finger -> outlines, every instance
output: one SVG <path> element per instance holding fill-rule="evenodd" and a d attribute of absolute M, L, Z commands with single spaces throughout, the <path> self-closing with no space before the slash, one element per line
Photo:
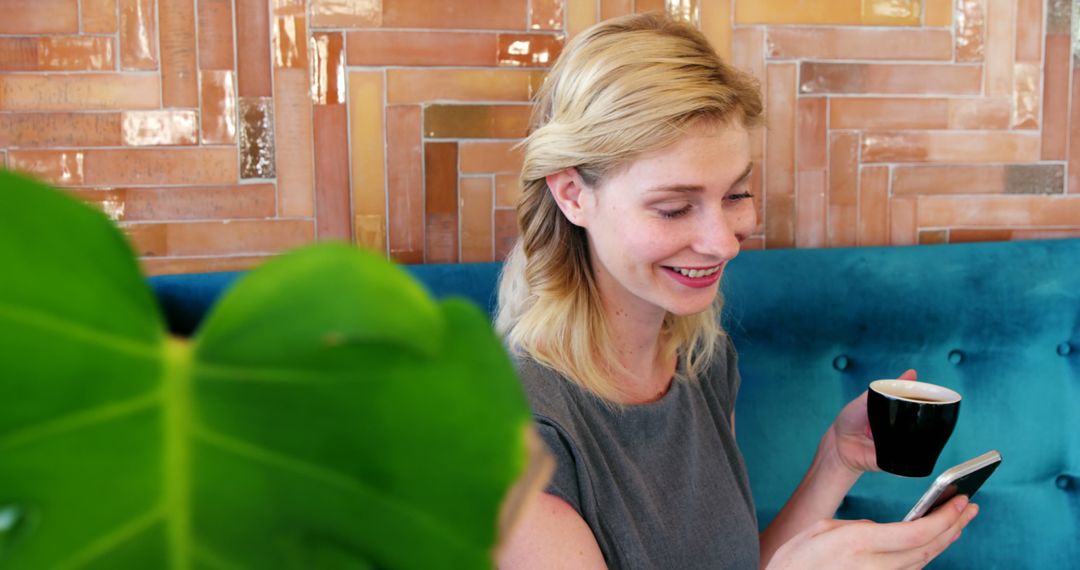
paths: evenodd
<path fill-rule="evenodd" d="M 953 543 L 958 539 L 962 531 L 978 513 L 978 506 L 974 504 L 968 504 L 960 516 L 948 529 L 937 536 L 929 543 L 920 547 L 904 552 L 894 554 L 896 566 L 915 568 L 922 568 L 941 554 Z"/>
<path fill-rule="evenodd" d="M 910 380 L 914 381 L 917 380 L 917 371 L 913 369 L 909 369 L 899 376 L 899 379 L 906 380 Z"/>
<path fill-rule="evenodd" d="M 940 535 L 947 532 L 956 522 L 962 518 L 965 507 L 969 504 L 968 498 L 964 496 L 958 496 L 926 516 L 915 521 L 883 524 L 881 526 L 885 532 L 880 533 L 880 541 L 876 544 L 874 549 L 883 552 L 899 552 L 918 548 L 928 544 Z"/>

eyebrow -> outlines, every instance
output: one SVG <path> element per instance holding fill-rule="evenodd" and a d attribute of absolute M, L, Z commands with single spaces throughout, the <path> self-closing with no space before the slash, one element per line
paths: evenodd
<path fill-rule="evenodd" d="M 668 185 L 662 185 L 651 188 L 646 192 L 651 193 L 670 192 L 681 193 L 699 193 L 704 191 L 704 187 L 700 185 L 684 184 L 672 184 Z M 753 164 L 749 163 L 744 170 L 732 185 L 732 187 L 747 180 L 750 176 L 753 170 Z"/>

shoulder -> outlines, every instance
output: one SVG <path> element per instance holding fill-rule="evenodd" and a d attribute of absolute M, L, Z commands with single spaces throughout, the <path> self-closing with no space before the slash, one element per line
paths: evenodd
<path fill-rule="evenodd" d="M 573 398 L 573 385 L 558 372 L 542 364 L 527 356 L 516 356 L 513 361 L 533 413 L 538 416 L 559 420 L 571 406 Z"/>

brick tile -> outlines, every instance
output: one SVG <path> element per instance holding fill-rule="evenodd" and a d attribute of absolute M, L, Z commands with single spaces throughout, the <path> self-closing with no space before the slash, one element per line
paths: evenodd
<path fill-rule="evenodd" d="M 275 68 L 308 68 L 308 40 L 306 19 L 301 11 L 299 15 L 289 11 L 275 9 L 271 34 L 271 52 Z"/>
<path fill-rule="evenodd" d="M 1080 106 L 1080 66 L 1074 66 L 1071 79 L 1071 96 L 1069 130 L 1069 139 L 1067 157 L 1068 164 L 1067 169 L 1069 179 L 1067 189 L 1068 193 L 1080 193 L 1080 143 Z"/>
<path fill-rule="evenodd" d="M 600 19 L 604 20 L 628 14 L 634 13 L 634 0 L 600 0 Z"/>
<path fill-rule="evenodd" d="M 519 234 L 516 211 L 508 209 L 496 209 L 494 212 L 494 233 L 495 261 L 504 261 L 506 257 L 512 250 L 517 240 Z"/>
<path fill-rule="evenodd" d="M 348 120 L 346 104 L 333 104 L 331 105 L 316 105 L 314 109 L 314 129 L 315 147 L 320 150 L 315 154 L 316 222 L 316 234 L 319 240 L 333 239 L 352 242 L 352 215 L 350 203 L 349 159 L 348 154 Z"/>
<path fill-rule="evenodd" d="M 800 94 L 820 93 L 941 94 L 963 95 L 968 94 L 979 94 L 981 90 L 981 67 L 961 65 L 913 64 L 861 64 L 805 62 L 800 65 Z"/>
<path fill-rule="evenodd" d="M 85 181 L 85 157 L 83 151 L 62 151 L 44 150 L 22 151 L 13 150 L 8 152 L 7 165 L 10 169 L 26 173 L 47 183 L 64 186 L 74 186 L 83 185 Z"/>
<path fill-rule="evenodd" d="M 892 191 L 894 195 L 931 194 L 998 194 L 1006 192 L 1006 182 L 1005 165 L 904 165 L 893 167 Z"/>
<path fill-rule="evenodd" d="M 536 30 L 562 30 L 564 26 L 564 0 L 529 0 L 530 13 L 529 14 L 529 29 Z"/>
<path fill-rule="evenodd" d="M 198 0 L 198 54 L 199 66 L 201 70 L 234 70 L 234 38 L 233 4 L 232 0 Z"/>
<path fill-rule="evenodd" d="M 200 185 L 233 184 L 237 183 L 237 150 L 233 147 L 201 147 L 197 148 L 101 150 L 90 149 L 84 152 L 85 184 L 95 186 L 158 185 Z"/>
<path fill-rule="evenodd" d="M 951 60 L 953 56 L 953 45 L 952 32 L 945 30 L 917 29 L 913 30 L 874 28 L 772 27 L 767 30 L 767 56 L 774 59 L 823 59 L 828 60 L 847 59 L 870 60 Z"/>
<path fill-rule="evenodd" d="M 461 227 L 461 262 L 465 263 L 494 261 L 493 209 L 491 179 L 487 177 L 481 178 L 461 178 L 459 183 Z"/>
<path fill-rule="evenodd" d="M 1039 64 L 1019 63 L 1014 66 L 1013 107 L 1011 126 L 1016 129 L 1033 129 L 1038 128 L 1039 124 L 1041 97 L 1040 89 L 1041 73 Z"/>
<path fill-rule="evenodd" d="M 831 247 L 849 247 L 857 245 L 858 197 L 858 168 L 859 138 L 858 133 L 832 132 L 829 138 L 830 150 L 829 155 L 828 222 L 827 245 Z"/>
<path fill-rule="evenodd" d="M 953 20 L 952 16 L 954 0 L 924 0 L 925 21 L 925 25 L 929 27 L 951 27 Z"/>
<path fill-rule="evenodd" d="M 387 28 L 514 29 L 520 28 L 527 17 L 527 2 L 523 0 L 476 0 L 467 3 L 453 2 L 446 2 L 442 0 L 383 0 L 382 26 Z"/>
<path fill-rule="evenodd" d="M 276 143 L 273 99 L 269 97 L 243 97 L 238 99 L 239 127 L 240 175 L 242 179 L 271 179 L 276 177 Z"/>
<path fill-rule="evenodd" d="M 1040 196 L 1018 195 L 990 196 L 959 196 L 937 195 L 919 197 L 918 208 L 918 223 L 924 227 L 947 227 L 962 226 L 992 229 L 997 228 L 1016 228 L 1038 226 L 1075 226 L 1080 217 L 1080 196 Z"/>
<path fill-rule="evenodd" d="M 986 28 L 986 3 L 990 0 L 957 0 L 957 15 L 955 22 L 956 53 L 955 57 L 957 62 L 983 62 Z"/>
<path fill-rule="evenodd" d="M 122 123 L 123 143 L 127 146 L 157 146 L 180 145 L 195 145 L 198 141 L 199 119 L 197 112 L 193 110 L 163 110 L 161 111 L 127 111 L 122 114 Z"/>
<path fill-rule="evenodd" d="M 120 113 L 5 113 L 0 115 L 0 147 L 35 148 L 68 147 L 119 146 L 122 142 Z"/>
<path fill-rule="evenodd" d="M 163 103 L 165 107 L 181 107 L 194 108 L 198 107 L 198 94 L 196 57 L 198 50 L 195 44 L 196 30 L 194 0 L 158 0 L 160 9 L 160 26 L 161 68 Z"/>
<path fill-rule="evenodd" d="M 913 198 L 907 197 L 899 197 L 891 200 L 889 204 L 889 220 L 890 244 L 899 246 L 904 245 L 916 245 L 918 241 L 918 226 L 916 220 L 917 201 Z"/>
<path fill-rule="evenodd" d="M 347 32 L 347 63 L 352 66 L 382 66 L 389 65 L 412 66 L 495 66 L 498 51 L 497 34 L 476 32 L 363 30 Z"/>
<path fill-rule="evenodd" d="M 929 194 L 1062 194 L 1064 190 L 1064 167 L 1059 164 L 1023 164 L 1009 165 L 992 164 L 988 165 L 970 165 L 896 166 L 893 171 L 893 181 L 892 190 L 894 195 Z"/>
<path fill-rule="evenodd" d="M 798 187 L 796 197 L 795 243 L 798 248 L 810 248 L 825 247 L 827 238 L 826 215 L 826 173 L 824 169 L 814 169 L 812 170 L 799 170 L 798 175 Z"/>
<path fill-rule="evenodd" d="M 872 166 L 862 168 L 860 174 L 858 207 L 859 211 L 857 231 L 858 246 L 879 246 L 888 245 L 890 236 L 889 231 L 889 175 L 888 168 L 883 166 Z"/>
<path fill-rule="evenodd" d="M 521 195 L 521 188 L 519 176 L 514 174 L 499 174 L 494 176 L 495 190 L 495 206 L 502 208 L 515 208 Z"/>
<path fill-rule="evenodd" d="M 1046 42 L 1046 54 L 1043 95 L 1043 115 L 1041 156 L 1042 160 L 1064 160 L 1066 156 L 1066 146 L 1069 133 L 1069 70 L 1071 42 L 1070 36 L 1062 34 L 1047 35 Z"/>
<path fill-rule="evenodd" d="M 438 100 L 461 101 L 529 101 L 542 82 L 544 73 L 540 71 L 520 70 L 445 70 L 389 69 L 387 73 L 388 103 L 393 104 L 412 104 Z"/>
<path fill-rule="evenodd" d="M 943 131 L 866 133 L 863 138 L 862 157 L 863 163 L 886 162 L 1021 162 L 1038 161 L 1040 138 L 1036 135 L 1008 132 L 974 133 Z"/>
<path fill-rule="evenodd" d="M 830 99 L 830 109 L 829 126 L 834 129 L 943 129 L 949 126 L 949 100 L 937 98 L 886 98 L 872 97 L 866 98 L 838 97 Z"/>
<path fill-rule="evenodd" d="M 1013 87 L 1013 67 L 1015 59 L 1015 38 L 1016 28 L 1015 18 L 1016 0 L 988 0 L 988 10 L 985 55 L 985 94 L 992 97 L 1012 95 Z"/>
<path fill-rule="evenodd" d="M 949 242 L 954 243 L 986 242 L 995 241 L 1007 241 L 1011 239 L 1013 232 L 1009 230 L 966 229 L 958 228 L 949 230 Z"/>
<path fill-rule="evenodd" d="M 746 251 L 761 250 L 765 249 L 765 240 L 764 236 L 750 236 L 743 241 L 740 245 L 740 251 Z"/>
<path fill-rule="evenodd" d="M 599 14 L 597 2 L 590 0 L 565 0 L 566 9 L 566 28 L 568 37 L 572 37 L 580 33 L 598 21 Z"/>
<path fill-rule="evenodd" d="M 269 218 L 275 216 L 275 188 L 269 184 L 248 185 L 152 188 L 84 189 L 70 190 L 75 196 L 99 207 L 115 221 L 146 221 Z"/>
<path fill-rule="evenodd" d="M 424 256 L 424 211 L 421 133 L 422 125 L 421 112 L 419 106 L 405 106 L 391 105 L 386 108 L 387 132 L 387 164 L 397 165 L 388 171 L 387 184 L 389 222 L 389 253 L 392 258 L 402 263 L 422 263 Z"/>
<path fill-rule="evenodd" d="M 160 107 L 159 94 L 159 78 L 154 75 L 137 75 L 106 73 L 88 73 L 75 75 L 0 75 L 0 110 L 11 111 L 65 111 L 131 109 L 156 109 Z"/>
<path fill-rule="evenodd" d="M 435 138 L 522 138 L 527 135 L 532 106 L 524 105 L 432 105 L 425 108 L 424 115 L 424 131 L 426 137 Z"/>
<path fill-rule="evenodd" d="M 643 13 L 653 11 L 666 11 L 666 0 L 635 0 L 635 13 Z"/>
<path fill-rule="evenodd" d="M 974 130 L 1005 129 L 1009 128 L 1012 118 L 1012 104 L 1009 98 L 955 98 L 948 100 L 949 111 L 948 128 L 953 129 L 969 129 Z"/>
<path fill-rule="evenodd" d="M 756 208 L 757 222 L 754 230 L 754 234 L 764 234 L 766 221 L 764 176 L 765 170 L 765 129 L 758 128 L 750 130 L 750 154 L 752 169 L 749 181 L 749 189 L 754 198 L 753 200 Z"/>
<path fill-rule="evenodd" d="M 274 256 L 266 256 L 236 256 L 214 257 L 184 257 L 162 258 L 140 258 L 139 262 L 144 274 L 148 276 L 230 271 L 248 271 L 271 259 Z"/>
<path fill-rule="evenodd" d="M 77 0 L 4 0 L 4 17 L 0 19 L 0 34 L 34 34 L 77 33 L 79 29 Z"/>
<path fill-rule="evenodd" d="M 428 143 L 424 144 L 425 186 L 425 263 L 452 263 L 458 260 L 458 201 L 457 144 L 445 142 Z"/>
<path fill-rule="evenodd" d="M 237 71 L 238 93 L 240 97 L 268 97 L 272 95 L 270 68 L 271 63 L 269 5 L 266 0 L 235 0 L 236 20 L 246 25 L 236 27 L 237 41 Z"/>
<path fill-rule="evenodd" d="M 54 36 L 50 37 L 0 37 L 0 71 L 90 71 L 111 70 L 115 69 L 114 43 L 112 38 L 96 36 Z"/>
<path fill-rule="evenodd" d="M 237 99 L 235 73 L 227 70 L 206 70 L 200 72 L 201 84 L 201 143 L 206 144 L 235 144 L 237 135 Z"/>
<path fill-rule="evenodd" d="M 898 26 L 903 25 L 916 26 L 920 24 L 921 14 L 921 0 L 862 0 L 862 18 L 861 23 L 869 25 L 875 25 Z"/>
<path fill-rule="evenodd" d="M 1005 178 L 1006 192 L 1012 194 L 1064 194 L 1064 166 L 1059 164 L 1016 164 L 1005 166 Z"/>
<path fill-rule="evenodd" d="M 744 71 L 748 72 L 764 84 L 765 78 L 765 59 L 763 43 L 764 29 L 760 27 L 750 27 L 746 28 L 736 28 L 733 33 L 733 45 L 732 62 L 734 66 Z"/>
<path fill-rule="evenodd" d="M 795 112 L 796 66 L 792 64 L 769 64 L 767 68 L 766 109 L 768 141 L 765 159 L 766 170 L 765 175 L 766 241 L 768 248 L 782 248 L 795 246 L 794 209 L 795 185 L 795 158 L 796 119 Z"/>
<path fill-rule="evenodd" d="M 386 217 L 382 214 L 356 214 L 354 218 L 354 232 L 357 245 L 385 256 L 387 255 L 387 238 Z"/>
<path fill-rule="evenodd" d="M 460 169 L 462 173 L 496 173 L 515 174 L 520 172 L 523 161 L 522 151 L 513 148 L 519 141 L 500 142 L 474 141 L 463 141 L 460 146 Z"/>
<path fill-rule="evenodd" d="M 352 204 L 357 217 L 354 226 L 357 243 L 368 248 L 385 254 L 387 250 L 385 225 L 386 199 L 386 186 L 385 165 L 386 153 L 384 123 L 383 76 L 382 71 L 357 71 L 349 73 L 352 185 Z"/>
<path fill-rule="evenodd" d="M 279 214 L 286 217 L 311 217 L 314 211 L 312 120 L 312 110 L 307 69 L 278 68 L 274 72 L 274 122 L 276 149 L 275 156 L 279 193 Z"/>
<path fill-rule="evenodd" d="M 827 139 L 826 115 L 827 101 L 822 97 L 816 97 L 808 98 L 804 97 L 797 100 L 797 135 L 796 156 L 797 170 L 826 169 Z"/>
<path fill-rule="evenodd" d="M 148 224 L 130 224 L 123 227 L 134 239 L 137 251 L 140 255 L 159 256 L 198 256 L 277 253 L 287 251 L 309 243 L 314 239 L 313 225 L 310 220 L 232 220 L 223 222 L 203 222 Z"/>
<path fill-rule="evenodd" d="M 381 25 L 382 21 L 383 0 L 311 0 L 310 4 L 311 24 L 312 28 L 350 28 L 377 27 Z"/>
<path fill-rule="evenodd" d="M 344 36 L 340 33 L 314 33 L 311 42 L 312 51 L 311 56 L 311 86 L 313 103 L 317 105 L 337 104 L 345 103 L 345 85 L 341 84 L 344 80 L 345 74 Z"/>
<path fill-rule="evenodd" d="M 1019 240 L 1056 239 L 1063 239 L 1076 238 L 1080 237 L 1080 227 L 1074 227 L 1070 228 L 1053 229 L 1037 230 L 1015 230 L 1011 232 L 1011 239 Z"/>
<path fill-rule="evenodd" d="M 500 33 L 497 37 L 498 50 L 497 59 L 498 66 L 513 67 L 550 67 L 556 60 L 561 53 L 565 39 L 564 35 L 536 34 L 512 34 Z"/>
<path fill-rule="evenodd" d="M 768 2 L 756 1 L 735 1 L 735 22 L 740 25 L 759 24 L 851 24 L 855 25 L 863 23 L 861 1 L 811 0 L 773 0 Z"/>
<path fill-rule="evenodd" d="M 154 0 L 117 0 L 119 4 L 119 46 L 121 70 L 144 70 L 157 69 L 158 65 L 157 47 L 158 43 L 156 4 Z"/>
<path fill-rule="evenodd" d="M 732 58 L 733 23 L 732 18 L 732 0 L 711 0 L 702 2 L 696 1 L 688 3 L 692 14 L 695 11 L 699 12 L 700 22 L 699 28 L 716 50 L 718 55 L 725 61 L 731 62 Z"/>
<path fill-rule="evenodd" d="M 1072 0 L 1048 0 L 1047 5 L 1046 23 L 1047 27 L 1046 32 L 1047 35 L 1070 35 L 1072 32 L 1072 20 L 1073 4 Z"/>
<path fill-rule="evenodd" d="M 1035 64 L 1041 63 L 1042 54 L 1041 52 L 1043 39 L 1043 0 L 1016 0 L 1016 20 L 1015 24 L 1016 42 L 1015 53 L 1017 62 L 1025 62 Z"/>
<path fill-rule="evenodd" d="M 949 242 L 949 234 L 948 230 L 918 230 L 918 245 L 925 245 L 944 244 Z"/>
<path fill-rule="evenodd" d="M 115 34 L 117 30 L 117 13 L 116 0 L 81 0 L 82 32 L 92 34 Z"/>

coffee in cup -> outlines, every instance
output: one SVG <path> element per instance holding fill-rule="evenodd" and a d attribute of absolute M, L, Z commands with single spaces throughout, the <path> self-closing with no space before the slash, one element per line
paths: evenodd
<path fill-rule="evenodd" d="M 948 388 L 924 382 L 891 379 L 873 381 L 870 385 L 867 404 L 869 421 L 874 440 L 878 465 L 884 471 L 898 475 L 912 477 L 925 477 L 932 473 L 937 460 L 954 429 L 957 421 L 961 398 L 960 394 Z"/>

